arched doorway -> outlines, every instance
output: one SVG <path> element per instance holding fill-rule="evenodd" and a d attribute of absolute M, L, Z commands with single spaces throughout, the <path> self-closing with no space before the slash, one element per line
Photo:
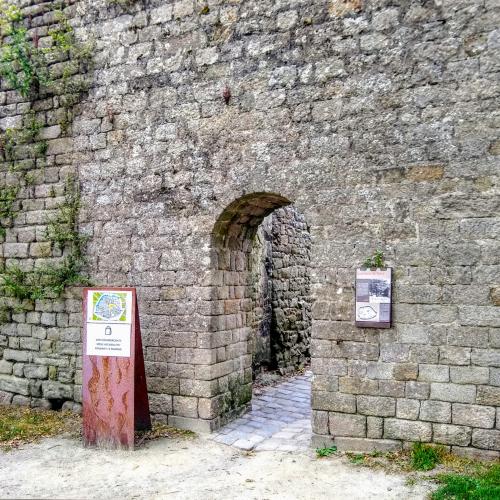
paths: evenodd
<path fill-rule="evenodd" d="M 212 267 L 215 285 L 211 327 L 213 347 L 216 351 L 217 364 L 220 368 L 217 379 L 219 394 L 218 401 L 220 420 L 222 425 L 246 411 L 252 398 L 252 383 L 257 371 L 267 368 L 278 369 L 283 374 L 304 366 L 308 362 L 311 327 L 311 303 L 309 286 L 310 235 L 304 218 L 289 199 L 274 193 L 252 193 L 235 200 L 220 215 L 214 227 L 212 242 Z"/>

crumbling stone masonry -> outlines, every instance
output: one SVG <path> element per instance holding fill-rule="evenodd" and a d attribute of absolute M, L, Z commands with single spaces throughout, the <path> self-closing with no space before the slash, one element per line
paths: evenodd
<path fill-rule="evenodd" d="M 254 305 L 248 262 L 255 230 L 271 211 L 293 204 L 309 226 L 311 238 L 310 285 L 312 304 L 313 427 L 316 445 L 334 440 L 341 449 L 399 449 L 414 440 L 442 443 L 458 454 L 500 456 L 499 162 L 500 18 L 497 0 L 325 0 L 143 1 L 73 1 L 66 9 L 79 37 L 95 39 L 93 83 L 66 135 L 54 127 L 59 101 L 51 98 L 36 103 L 37 113 L 45 119 L 48 147 L 45 174 L 33 187 L 33 198 L 20 191 L 17 199 L 24 209 L 2 242 L 2 262 L 29 266 L 46 257 L 45 224 L 54 201 L 48 194 L 62 187 L 64 170 L 78 173 L 82 193 L 81 228 L 87 235 L 88 272 L 95 285 L 136 286 L 139 298 L 151 408 L 156 417 L 178 426 L 209 432 L 245 409 L 250 399 L 252 378 L 249 317 Z M 0 398 L 7 403 L 46 405 L 49 400 L 81 402 L 81 291 L 75 288 L 60 301 L 38 301 L 13 314 L 0 329 Z M 383 330 L 354 328 L 353 307 L 354 270 L 376 249 L 381 249 L 394 272 L 393 328 Z M 0 94 L 0 128 L 14 124 L 27 103 L 3 82 Z M 50 3 L 21 2 L 42 44 L 50 21 Z"/>

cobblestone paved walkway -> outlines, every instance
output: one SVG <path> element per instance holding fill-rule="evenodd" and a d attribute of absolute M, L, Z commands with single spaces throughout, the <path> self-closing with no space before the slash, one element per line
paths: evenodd
<path fill-rule="evenodd" d="M 312 372 L 306 372 L 305 374 L 292 378 L 274 387 L 264 388 L 254 393 L 251 411 L 222 428 L 219 432 L 212 435 L 214 441 L 246 450 L 264 450 L 295 451 L 303 449 L 308 449 L 311 437 L 311 410 L 310 401 Z"/>

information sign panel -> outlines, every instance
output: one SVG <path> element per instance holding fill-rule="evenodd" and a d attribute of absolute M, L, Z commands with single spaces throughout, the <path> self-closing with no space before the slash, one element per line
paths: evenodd
<path fill-rule="evenodd" d="M 151 428 L 138 309 L 135 288 L 85 288 L 84 292 L 83 385 L 83 436 L 85 445 L 92 445 L 133 449 L 135 430 Z"/>
<path fill-rule="evenodd" d="M 132 311 L 133 291 L 103 290 L 89 289 L 87 293 L 86 336 L 86 355 L 130 357 L 130 347 L 132 328 Z"/>
<path fill-rule="evenodd" d="M 355 314 L 355 322 L 356 326 L 364 327 L 387 328 L 391 327 L 391 301 L 392 271 L 390 267 L 385 269 L 356 269 L 356 291 Z"/>

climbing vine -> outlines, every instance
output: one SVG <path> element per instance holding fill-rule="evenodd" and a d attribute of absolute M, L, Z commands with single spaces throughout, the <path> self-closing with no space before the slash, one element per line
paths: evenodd
<path fill-rule="evenodd" d="M 92 43 L 82 44 L 77 41 L 73 28 L 63 12 L 64 5 L 60 4 L 55 10 L 51 10 L 54 21 L 42 43 L 36 29 L 28 30 L 29 21 L 18 7 L 0 0 L 0 77 L 9 88 L 17 92 L 23 99 L 22 108 L 24 112 L 16 124 L 0 133 L 0 157 L 2 167 L 0 181 L 0 237 L 6 238 L 8 229 L 22 210 L 25 198 L 33 196 L 31 186 L 44 182 L 49 143 L 44 137 L 43 132 L 46 125 L 45 113 L 39 111 L 35 105 L 41 99 L 56 98 L 58 123 L 62 135 L 68 134 L 74 115 L 74 107 L 88 89 L 91 65 Z M 64 187 L 64 200 L 59 205 L 55 216 L 47 220 L 46 239 L 50 246 L 50 264 L 35 262 L 34 269 L 26 270 L 18 264 L 1 265 L 0 274 L 0 290 L 4 296 L 14 298 L 20 301 L 58 297 L 67 286 L 87 281 L 81 272 L 84 262 L 83 247 L 86 239 L 78 231 L 78 215 L 81 204 L 78 183 L 74 177 L 69 177 Z M 17 199 L 21 192 L 24 199 Z"/>
<path fill-rule="evenodd" d="M 24 271 L 19 266 L 13 265 L 5 269 L 1 275 L 3 281 L 1 287 L 7 295 L 22 300 L 33 300 L 47 298 L 56 298 L 63 292 L 67 285 L 86 284 L 89 280 L 80 272 L 83 265 L 83 245 L 86 239 L 78 232 L 78 212 L 81 204 L 78 186 L 75 178 L 69 177 L 66 183 L 65 196 L 64 201 L 59 205 L 56 216 L 50 220 L 47 227 L 46 236 L 51 245 L 58 248 L 62 252 L 63 256 L 58 264 L 49 264 L 38 267 L 31 271 Z"/>

